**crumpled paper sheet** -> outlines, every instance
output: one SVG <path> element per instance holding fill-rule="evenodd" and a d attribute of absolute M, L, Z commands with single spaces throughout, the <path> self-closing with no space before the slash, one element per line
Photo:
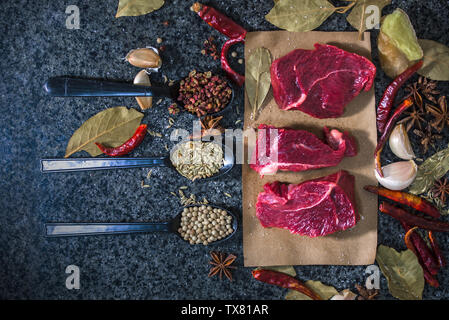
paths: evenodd
<path fill-rule="evenodd" d="M 251 169 L 247 163 L 242 166 L 243 200 L 243 232 L 244 266 L 303 265 L 365 265 L 374 263 L 377 243 L 377 196 L 363 190 L 363 186 L 369 184 L 377 184 L 374 174 L 373 152 L 377 141 L 375 115 L 374 85 L 370 91 L 361 93 L 348 104 L 342 117 L 335 119 L 316 119 L 300 111 L 285 111 L 279 109 L 273 97 L 271 88 L 264 102 L 264 108 L 254 122 L 250 117 L 251 107 L 245 92 L 244 128 L 255 128 L 262 123 L 279 127 L 289 127 L 308 130 L 319 137 L 323 137 L 322 130 L 323 126 L 348 131 L 356 138 L 359 152 L 357 156 L 344 158 L 338 166 L 302 172 L 278 172 L 277 174 L 260 178 L 257 172 Z M 342 169 L 348 170 L 356 179 L 355 187 L 356 203 L 361 218 L 354 228 L 323 237 L 311 238 L 291 233 L 287 230 L 278 228 L 263 228 L 256 216 L 255 206 L 259 192 L 263 191 L 263 184 L 276 181 L 296 184 L 309 179 L 325 176 Z M 312 49 L 316 42 L 334 45 L 342 49 L 362 55 L 370 59 L 371 46 L 369 33 L 365 32 L 364 41 L 358 41 L 358 32 L 305 32 L 269 31 L 267 32 L 251 32 L 247 34 L 245 42 L 245 56 L 246 60 L 254 49 L 264 47 L 270 50 L 273 60 L 278 58 L 297 48 Z"/>

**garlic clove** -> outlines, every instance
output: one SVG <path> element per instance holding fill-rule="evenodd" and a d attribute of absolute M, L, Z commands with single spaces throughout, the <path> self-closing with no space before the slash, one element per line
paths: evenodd
<path fill-rule="evenodd" d="M 407 188 L 413 182 L 416 177 L 417 173 L 417 164 L 412 160 L 407 161 L 401 161 L 390 164 L 382 167 L 382 171 L 385 177 L 380 177 L 376 170 L 374 170 L 376 178 L 381 185 L 391 190 L 401 190 Z"/>
<path fill-rule="evenodd" d="M 161 67 L 162 61 L 159 55 L 157 50 L 154 48 L 141 48 L 130 51 L 125 58 L 128 62 L 134 66 L 142 68 L 148 68 L 153 71 L 157 71 L 157 69 Z"/>
<path fill-rule="evenodd" d="M 404 125 L 400 124 L 395 126 L 389 138 L 389 145 L 392 152 L 398 157 L 405 160 L 410 160 L 416 157 L 414 153 L 407 133 Z"/>
<path fill-rule="evenodd" d="M 148 75 L 146 71 L 145 70 L 141 70 L 135 77 L 133 83 L 137 85 L 150 86 L 151 86 L 150 80 Z M 145 110 L 152 107 L 152 103 L 153 99 L 152 97 L 136 97 L 136 99 L 139 105 L 142 110 Z"/>

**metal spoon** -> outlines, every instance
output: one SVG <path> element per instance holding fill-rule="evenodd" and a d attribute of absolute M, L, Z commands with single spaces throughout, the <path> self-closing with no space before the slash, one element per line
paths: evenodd
<path fill-rule="evenodd" d="M 62 97 L 122 97 L 137 96 L 160 97 L 168 97 L 183 107 L 181 102 L 177 100 L 179 95 L 180 81 L 174 82 L 172 86 L 161 87 L 155 86 L 148 86 L 136 85 L 128 83 L 95 79 L 84 79 L 72 77 L 53 77 L 48 79 L 44 85 L 44 89 L 49 96 Z M 234 87 L 229 81 L 228 83 L 232 90 L 231 98 L 225 107 L 218 112 L 205 114 L 205 115 L 215 116 L 220 114 L 227 110 L 232 103 L 234 98 Z"/>
<path fill-rule="evenodd" d="M 170 168 L 179 174 L 170 160 L 170 155 L 163 157 L 139 158 L 115 158 L 111 157 L 107 158 L 73 158 L 63 159 L 59 158 L 53 159 L 40 159 L 41 168 L 41 172 L 45 173 L 62 172 L 71 172 L 97 170 L 125 168 L 159 167 L 168 167 Z M 224 144 L 222 144 L 223 156 L 224 154 L 223 165 L 217 173 L 207 178 L 203 178 L 200 180 L 205 180 L 219 177 L 229 172 L 233 168 L 235 161 L 234 152 Z"/>
<path fill-rule="evenodd" d="M 144 233 L 149 232 L 164 232 L 175 233 L 182 239 L 187 242 L 179 233 L 178 230 L 180 227 L 182 211 L 171 220 L 164 222 L 131 223 L 45 223 L 46 235 L 48 237 L 83 236 L 86 235 L 114 234 Z M 232 224 L 233 232 L 225 237 L 210 243 L 212 244 L 219 243 L 229 239 L 235 234 L 238 227 L 238 222 L 236 216 L 229 211 L 218 206 L 212 205 L 207 205 L 213 208 L 224 210 L 232 217 Z M 192 205 L 185 208 L 194 207 L 199 205 Z"/>

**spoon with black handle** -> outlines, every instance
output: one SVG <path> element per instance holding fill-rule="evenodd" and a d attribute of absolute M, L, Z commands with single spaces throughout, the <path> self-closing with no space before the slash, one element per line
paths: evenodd
<path fill-rule="evenodd" d="M 95 79 L 86 79 L 71 77 L 53 77 L 48 79 L 44 86 L 45 92 L 51 96 L 58 97 L 165 97 L 170 98 L 177 103 L 182 106 L 182 102 L 178 101 L 180 85 L 180 81 L 173 82 L 173 85 L 164 87 L 136 85 L 124 82 L 111 81 Z M 220 111 L 206 114 L 207 115 L 218 115 L 224 112 L 232 103 L 234 96 L 234 88 L 228 81 L 228 84 L 232 90 L 231 97 L 226 105 Z"/>
<path fill-rule="evenodd" d="M 170 168 L 179 174 L 170 159 L 169 155 L 162 157 L 140 158 L 125 157 L 121 158 L 108 157 L 106 158 L 68 158 L 42 159 L 40 160 L 41 172 L 45 173 L 68 172 L 114 169 L 125 168 L 160 167 L 168 167 Z M 207 178 L 202 178 L 201 180 L 216 178 L 229 172 L 233 168 L 235 161 L 233 150 L 222 143 L 223 159 L 223 164 L 217 173 Z"/>
<path fill-rule="evenodd" d="M 122 234 L 158 232 L 165 232 L 177 234 L 181 239 L 185 240 L 178 231 L 181 224 L 182 211 L 171 220 L 164 222 L 129 223 L 46 223 L 45 225 L 46 237 L 63 237 L 74 236 L 97 235 Z M 232 221 L 231 223 L 233 231 L 224 238 L 211 242 L 214 244 L 222 242 L 229 239 L 235 234 L 238 227 L 238 222 L 236 216 L 229 211 L 218 206 L 212 205 L 207 205 L 214 208 L 226 211 L 228 215 L 232 217 Z M 195 206 L 188 206 L 185 208 L 193 207 Z"/>

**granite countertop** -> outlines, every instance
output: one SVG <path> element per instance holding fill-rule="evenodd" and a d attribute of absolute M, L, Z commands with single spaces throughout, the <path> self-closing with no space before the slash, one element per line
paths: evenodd
<path fill-rule="evenodd" d="M 180 201 L 169 193 L 184 185 L 189 186 L 185 193 L 207 198 L 209 202 L 225 207 L 241 217 L 241 172 L 238 166 L 227 176 L 202 183 L 190 183 L 165 168 L 154 168 L 147 188 L 141 188 L 141 181 L 147 178 L 148 169 L 113 170 L 70 174 L 41 174 L 38 163 L 41 158 L 63 157 L 66 145 L 73 132 L 87 119 L 107 107 L 120 106 L 139 108 L 134 98 L 50 98 L 43 93 L 42 84 L 51 76 L 66 75 L 131 81 L 139 70 L 122 60 L 131 49 L 157 44 L 155 39 L 162 38 L 166 49 L 162 54 L 164 63 L 160 73 L 151 76 L 156 83 L 165 75 L 170 79 L 176 79 L 192 70 L 219 70 L 219 61 L 200 54 L 204 40 L 211 34 L 221 46 L 225 38 L 188 10 L 193 1 L 170 0 L 159 10 L 144 16 L 114 18 L 118 1 L 70 1 L 80 9 L 80 29 L 72 30 L 65 27 L 67 1 L 57 0 L 33 1 L 3 1 L 0 21 L 2 49 L 0 62 L 3 78 L 0 85 L 2 112 L 0 131 L 0 211 L 2 215 L 0 226 L 0 298 L 15 299 L 283 299 L 285 289 L 263 284 L 252 279 L 251 268 L 243 268 L 242 229 L 229 241 L 213 246 L 190 246 L 171 234 L 147 234 L 45 239 L 43 226 L 45 222 L 123 222 L 168 220 L 181 209 Z M 400 6 L 409 14 L 420 38 L 432 39 L 449 45 L 449 3 L 443 0 L 425 1 L 394 1 L 383 10 L 385 14 Z M 245 1 L 230 0 L 208 2 L 237 21 L 249 31 L 277 30 L 263 18 L 273 5 L 272 1 Z M 365 282 L 365 266 L 297 266 L 296 270 L 300 279 L 319 280 L 340 290 Z M 167 129 L 169 100 L 163 100 L 160 104 L 146 111 L 143 120 L 152 130 L 163 133 L 163 138 L 147 137 L 134 156 L 158 156 L 166 153 L 164 145 L 170 146 L 169 136 L 172 129 Z M 209 253 L 212 249 L 237 254 L 234 282 L 207 277 Z M 402 227 L 389 217 L 379 215 L 378 243 L 404 250 Z M 444 268 L 438 276 L 441 286 L 437 289 L 425 286 L 424 299 L 449 298 L 449 268 Z M 243 115 L 243 89 L 236 91 L 235 108 L 223 121 L 224 127 L 242 127 L 242 122 L 235 124 Z M 354 31 L 341 14 L 334 14 L 317 30 L 330 31 Z M 65 286 L 67 265 L 79 266 L 81 274 L 81 289 L 69 291 Z M 390 80 L 379 70 L 376 80 L 375 89 L 377 102 Z M 177 115 L 174 127 L 191 128 L 191 117 L 186 114 Z M 243 57 L 243 45 L 234 48 L 238 55 L 232 62 L 241 73 L 245 70 L 236 60 Z M 391 299 L 384 276 L 381 280 L 381 298 Z M 441 235 L 439 239 L 445 255 L 449 254 L 449 238 Z M 449 93 L 448 82 L 439 85 L 442 92 Z M 395 159 L 388 151 L 383 158 L 384 163 Z M 378 67 L 377 50 L 373 49 L 373 59 Z M 374 45 L 378 31 L 373 31 L 371 40 Z M 443 145 L 449 143 L 446 135 Z M 162 25 L 168 19 L 169 26 Z"/>

